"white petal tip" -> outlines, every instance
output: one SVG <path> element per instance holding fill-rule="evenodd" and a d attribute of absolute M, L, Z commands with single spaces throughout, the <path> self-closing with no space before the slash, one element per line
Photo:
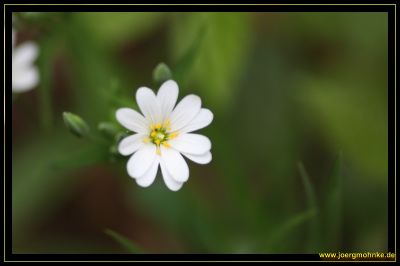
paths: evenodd
<path fill-rule="evenodd" d="M 178 86 L 177 82 L 171 79 L 170 79 L 166 81 L 160 86 L 166 85 L 171 86 Z"/>
<path fill-rule="evenodd" d="M 143 187 L 141 188 L 146 188 L 152 185 L 152 183 L 142 183 L 141 179 L 135 179 L 136 182 L 138 186 Z"/>
<path fill-rule="evenodd" d="M 183 184 L 182 182 L 179 186 L 173 187 L 169 187 L 167 186 L 168 189 L 173 192 L 177 192 L 178 191 L 182 188 Z"/>
<path fill-rule="evenodd" d="M 121 123 L 121 119 L 122 121 L 124 116 L 124 111 L 128 108 L 120 108 L 116 111 L 115 116 L 117 120 L 117 121 Z"/>
<path fill-rule="evenodd" d="M 195 155 L 186 153 L 183 153 L 185 156 L 186 157 L 196 163 L 204 165 L 210 163 L 212 160 L 212 155 L 210 151 L 209 151 L 204 154 L 199 155 Z"/>

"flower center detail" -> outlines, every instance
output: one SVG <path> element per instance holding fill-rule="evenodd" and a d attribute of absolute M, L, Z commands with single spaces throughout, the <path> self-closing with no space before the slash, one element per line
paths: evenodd
<path fill-rule="evenodd" d="M 154 144 L 159 145 L 165 142 L 168 138 L 167 128 L 162 127 L 159 123 L 151 128 L 150 139 Z"/>
<path fill-rule="evenodd" d="M 162 124 L 158 123 L 159 124 L 152 124 L 150 127 L 151 131 L 149 137 L 145 139 L 145 142 L 151 142 L 157 146 L 157 154 L 161 155 L 160 149 L 160 145 L 162 145 L 167 148 L 171 147 L 167 141 L 170 140 L 174 138 L 178 135 L 178 132 L 170 132 L 171 130 L 170 126 L 170 122 L 171 121 L 167 120 Z"/>

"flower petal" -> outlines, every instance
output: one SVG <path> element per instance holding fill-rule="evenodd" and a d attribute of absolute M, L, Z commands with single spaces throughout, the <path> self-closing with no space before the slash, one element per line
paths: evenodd
<path fill-rule="evenodd" d="M 38 84 L 39 80 L 39 75 L 38 70 L 36 67 L 32 66 L 24 66 L 24 68 L 17 68 L 13 66 L 12 71 L 12 90 L 15 92 L 23 92 L 28 91 L 32 89 Z"/>
<path fill-rule="evenodd" d="M 142 145 L 140 149 L 129 158 L 127 165 L 127 170 L 129 175 L 134 178 L 138 178 L 144 175 L 149 168 L 150 168 L 156 157 L 156 146 L 152 144 L 144 144 L 146 145 Z"/>
<path fill-rule="evenodd" d="M 144 175 L 139 178 L 136 179 L 137 184 L 142 187 L 147 187 L 151 185 L 154 181 L 156 177 L 159 163 L 159 156 L 156 156 L 151 166 Z"/>
<path fill-rule="evenodd" d="M 146 87 L 141 87 L 137 90 L 136 95 L 136 100 L 139 107 L 141 111 L 144 115 L 146 119 L 152 123 L 161 123 L 162 118 L 161 115 L 161 110 L 157 99 L 153 91 L 150 89 Z"/>
<path fill-rule="evenodd" d="M 179 91 L 178 86 L 176 82 L 172 80 L 168 80 L 162 84 L 157 94 L 157 98 L 159 102 L 163 118 L 169 117 L 176 103 L 178 97 L 178 93 Z"/>
<path fill-rule="evenodd" d="M 201 164 L 207 164 L 212 160 L 212 156 L 211 152 L 206 152 L 205 154 L 197 155 L 190 154 L 186 153 L 182 153 L 184 156 L 196 163 Z"/>
<path fill-rule="evenodd" d="M 184 182 L 188 180 L 189 176 L 189 170 L 188 166 L 186 162 L 180 153 L 176 150 L 171 148 L 167 148 L 163 146 L 161 146 L 161 155 L 164 162 L 167 170 L 170 174 L 173 179 L 179 182 Z"/>
<path fill-rule="evenodd" d="M 172 131 L 180 130 L 182 128 L 189 124 L 190 121 L 199 113 L 201 106 L 201 98 L 195 95 L 188 95 L 181 100 L 171 114 L 170 118 Z"/>
<path fill-rule="evenodd" d="M 13 53 L 12 65 L 16 65 L 20 66 L 23 65 L 28 65 L 32 64 L 35 59 L 37 58 L 38 54 L 38 46 L 33 42 L 26 42 L 14 48 Z"/>
<path fill-rule="evenodd" d="M 167 170 L 164 162 L 162 158 L 161 158 L 160 162 L 160 166 L 163 178 L 164 181 L 167 187 L 172 191 L 177 191 L 183 186 L 183 182 L 178 182 L 173 179 Z"/>
<path fill-rule="evenodd" d="M 208 137 L 198 134 L 188 133 L 184 133 L 186 134 L 179 135 L 175 138 L 169 141 L 168 143 L 175 149 L 181 152 L 186 153 L 197 155 L 199 155 L 203 154 L 207 152 L 211 149 L 211 142 Z"/>
<path fill-rule="evenodd" d="M 143 116 L 136 111 L 132 109 L 128 108 L 121 108 L 116 111 L 116 118 L 121 125 L 130 130 L 134 132 L 147 134 L 149 130 L 149 127 L 148 123 Z"/>
<path fill-rule="evenodd" d="M 213 113 L 208 109 L 202 108 L 200 111 L 192 121 L 189 121 L 191 122 L 179 131 L 182 133 L 186 133 L 198 130 L 207 126 L 212 122 L 213 118 Z"/>
<path fill-rule="evenodd" d="M 129 155 L 135 152 L 144 144 L 143 140 L 145 137 L 145 135 L 143 134 L 135 134 L 124 138 L 124 139 L 121 140 L 118 146 L 118 150 L 120 154 L 125 155 Z"/>

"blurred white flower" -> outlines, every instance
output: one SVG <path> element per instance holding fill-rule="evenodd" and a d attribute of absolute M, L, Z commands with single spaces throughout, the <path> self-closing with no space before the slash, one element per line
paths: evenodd
<path fill-rule="evenodd" d="M 38 46 L 33 42 L 26 42 L 19 45 L 15 48 L 15 36 L 16 34 L 13 28 L 12 33 L 12 88 L 13 92 L 23 92 L 28 91 L 34 88 L 38 83 L 39 79 L 39 75 L 37 67 L 33 64 L 36 59 L 38 55 Z"/>
<path fill-rule="evenodd" d="M 166 186 L 173 191 L 179 190 L 189 177 L 189 168 L 183 156 L 199 164 L 208 164 L 212 158 L 211 151 L 211 141 L 204 135 L 189 133 L 208 126 L 212 122 L 213 116 L 211 111 L 201 107 L 201 99 L 195 95 L 189 95 L 185 97 L 175 106 L 178 96 L 178 84 L 172 80 L 168 80 L 161 85 L 157 95 L 150 89 L 145 87 L 139 88 L 136 93 L 136 100 L 143 115 L 130 108 L 121 108 L 116 111 L 116 118 L 124 127 L 136 133 L 125 138 L 119 143 L 118 150 L 123 155 L 132 155 L 128 161 L 127 166 L 127 173 L 136 180 L 137 184 L 143 187 L 148 187 L 154 182 L 159 166 Z"/>

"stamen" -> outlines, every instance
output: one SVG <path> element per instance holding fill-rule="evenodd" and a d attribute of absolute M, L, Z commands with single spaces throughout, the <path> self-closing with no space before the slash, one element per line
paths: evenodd
<path fill-rule="evenodd" d="M 172 139 L 178 136 L 179 132 L 173 132 L 168 135 L 168 139 Z"/>
<path fill-rule="evenodd" d="M 169 143 L 167 142 L 163 142 L 162 145 L 167 148 L 170 148 L 171 147 Z"/>
<path fill-rule="evenodd" d="M 169 119 L 166 119 L 163 124 L 163 127 L 168 130 L 170 130 L 170 123 L 171 123 Z"/>
<path fill-rule="evenodd" d="M 166 136 L 162 133 L 160 132 L 159 131 L 156 135 L 158 139 L 159 139 L 163 140 L 165 137 Z"/>
<path fill-rule="evenodd" d="M 175 138 L 178 134 L 178 132 L 168 133 L 170 129 L 170 120 L 166 119 L 163 123 L 164 124 L 157 123 L 159 124 L 154 124 L 150 125 L 151 132 L 150 133 L 148 137 L 143 140 L 146 142 L 151 142 L 156 145 L 157 149 L 157 154 L 161 154 L 160 148 L 160 144 L 167 148 L 169 148 L 172 146 L 166 141 Z"/>

